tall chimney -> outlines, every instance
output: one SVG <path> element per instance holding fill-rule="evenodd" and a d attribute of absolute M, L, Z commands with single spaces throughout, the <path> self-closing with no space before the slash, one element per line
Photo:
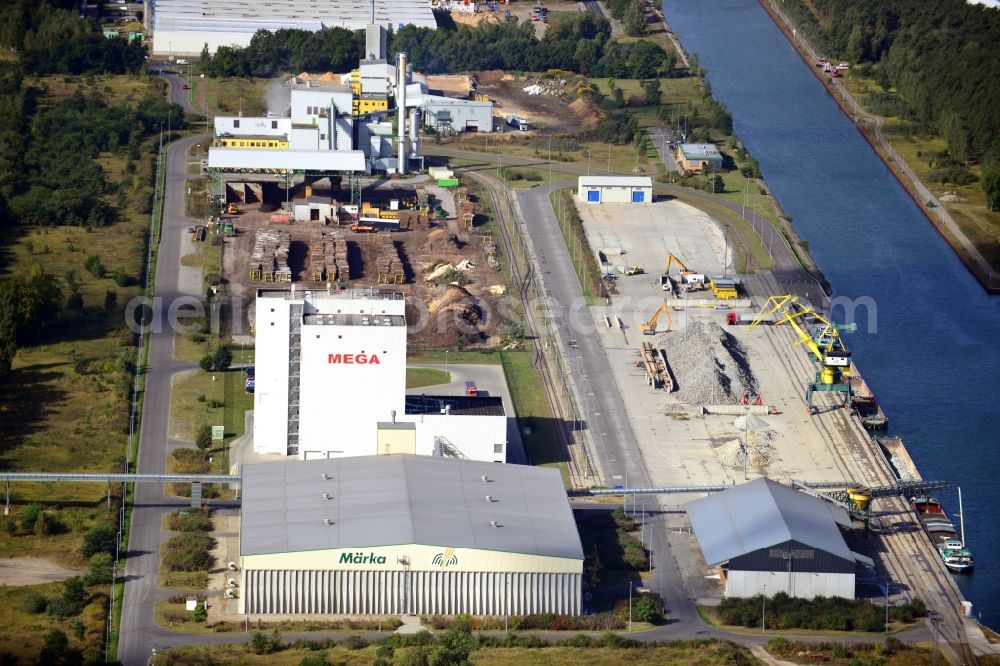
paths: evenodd
<path fill-rule="evenodd" d="M 419 156 L 419 129 L 420 125 L 419 116 L 420 112 L 418 108 L 415 107 L 410 109 L 409 117 L 410 117 L 409 135 L 410 145 L 410 155 L 415 158 Z"/>
<path fill-rule="evenodd" d="M 407 58 L 406 53 L 400 52 L 397 56 L 397 87 L 396 94 L 397 118 L 398 164 L 397 168 L 400 175 L 406 175 L 406 152 L 405 148 L 406 140 L 406 84 Z"/>

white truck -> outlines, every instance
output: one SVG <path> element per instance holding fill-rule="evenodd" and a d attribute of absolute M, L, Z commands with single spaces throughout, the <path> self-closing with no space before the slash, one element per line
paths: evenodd
<path fill-rule="evenodd" d="M 521 131 L 528 131 L 528 124 L 526 120 L 519 117 L 515 115 L 507 115 L 506 120 L 507 124 Z"/>

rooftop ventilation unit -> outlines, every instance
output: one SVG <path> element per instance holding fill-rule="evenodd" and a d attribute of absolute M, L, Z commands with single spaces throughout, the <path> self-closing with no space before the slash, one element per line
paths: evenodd
<path fill-rule="evenodd" d="M 321 476 L 323 480 L 329 480 L 330 476 L 326 473 L 322 473 Z"/>
<path fill-rule="evenodd" d="M 332 499 L 332 496 L 328 493 L 323 493 L 322 495 L 323 499 L 328 500 Z"/>
<path fill-rule="evenodd" d="M 323 521 L 325 525 L 329 526 L 333 524 L 333 521 L 329 518 L 324 518 Z"/>
<path fill-rule="evenodd" d="M 490 526 L 493 528 L 497 528 L 501 526 L 500 525 L 497 520 L 491 520 L 490 522 Z"/>
<path fill-rule="evenodd" d="M 227 566 L 230 571 L 237 571 L 238 567 L 235 561 L 230 561 Z"/>
<path fill-rule="evenodd" d="M 482 475 L 481 477 L 481 481 L 484 483 L 489 483 L 490 481 L 489 477 L 486 475 Z"/>
<path fill-rule="evenodd" d="M 486 495 L 485 498 L 486 502 L 489 503 L 493 503 L 494 501 L 494 499 L 492 495 Z"/>

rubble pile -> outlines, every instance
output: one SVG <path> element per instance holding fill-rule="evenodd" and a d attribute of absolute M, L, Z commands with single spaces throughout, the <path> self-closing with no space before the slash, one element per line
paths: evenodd
<path fill-rule="evenodd" d="M 664 337 L 662 345 L 666 352 L 678 388 L 675 394 L 680 401 L 691 404 L 738 404 L 743 400 L 758 394 L 756 381 L 742 346 L 735 337 L 716 324 L 695 322 Z"/>

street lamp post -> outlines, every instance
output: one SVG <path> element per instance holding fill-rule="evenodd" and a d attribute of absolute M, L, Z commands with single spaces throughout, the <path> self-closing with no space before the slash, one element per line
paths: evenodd
<path fill-rule="evenodd" d="M 590 176 L 591 172 L 591 152 L 588 148 L 587 152 L 588 156 L 588 176 Z"/>
<path fill-rule="evenodd" d="M 629 583 L 629 612 L 628 629 L 628 633 L 631 633 L 632 629 L 632 592 L 633 584 L 631 580 Z"/>
<path fill-rule="evenodd" d="M 766 613 L 766 583 L 763 587 L 762 602 L 762 635 L 765 635 Z"/>

